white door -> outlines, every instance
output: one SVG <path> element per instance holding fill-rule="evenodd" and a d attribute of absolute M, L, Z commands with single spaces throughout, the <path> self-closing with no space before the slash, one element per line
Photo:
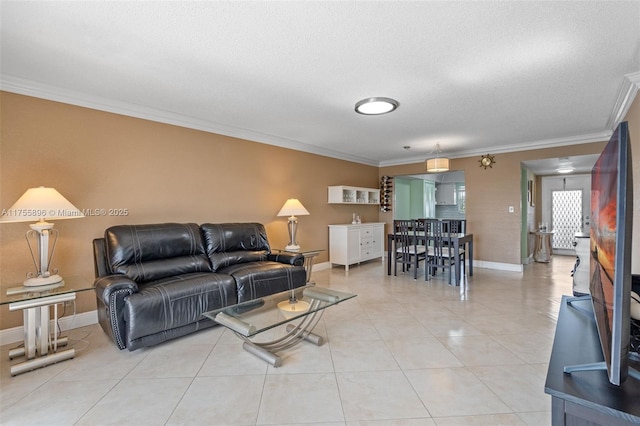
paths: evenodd
<path fill-rule="evenodd" d="M 539 221 L 547 224 L 555 233 L 553 239 L 553 248 L 555 253 L 571 255 L 576 254 L 573 245 L 573 235 L 577 232 L 589 232 L 590 224 L 590 203 L 591 177 L 588 173 L 584 175 L 557 176 L 542 177 L 542 205 L 541 211 L 542 217 Z"/>

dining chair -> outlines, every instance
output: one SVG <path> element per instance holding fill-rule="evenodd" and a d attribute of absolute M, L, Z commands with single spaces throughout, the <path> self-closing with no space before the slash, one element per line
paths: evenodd
<path fill-rule="evenodd" d="M 432 230 L 428 235 L 427 252 L 425 266 L 425 280 L 430 280 L 431 276 L 435 275 L 438 269 L 447 270 L 449 275 L 448 280 L 450 285 L 452 282 L 453 271 L 461 270 L 461 274 L 466 274 L 465 265 L 465 250 L 455 246 L 450 232 L 444 230 L 451 230 L 451 223 L 447 220 L 439 220 L 432 223 Z M 455 250 L 459 250 L 460 268 L 455 262 Z M 459 280 L 459 276 L 455 276 L 456 280 Z"/>
<path fill-rule="evenodd" d="M 464 219 L 451 219 L 453 220 L 449 220 L 449 231 L 447 232 L 456 233 L 465 233 L 466 231 L 466 220 Z"/>
<path fill-rule="evenodd" d="M 419 262 L 425 260 L 426 256 L 426 247 L 418 242 L 423 238 L 420 234 L 421 228 L 417 220 L 394 220 L 394 233 L 395 251 L 394 276 L 397 276 L 397 271 L 398 263 L 402 263 L 402 271 L 410 270 L 413 266 L 414 279 L 417 279 L 417 271 L 419 267 Z"/>

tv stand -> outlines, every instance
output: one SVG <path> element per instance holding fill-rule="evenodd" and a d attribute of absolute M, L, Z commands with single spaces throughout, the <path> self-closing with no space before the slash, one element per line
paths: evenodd
<path fill-rule="evenodd" d="M 559 314 L 554 342 L 545 385 L 545 392 L 552 396 L 552 425 L 571 425 L 582 424 L 610 426 L 619 425 L 631 425 L 640 423 L 640 380 L 637 376 L 637 370 L 633 370 L 627 379 L 619 387 L 609 383 L 606 371 L 592 371 L 585 374 L 565 373 L 566 365 L 570 368 L 601 363 L 604 368 L 604 360 L 595 321 L 589 315 L 585 315 L 585 310 L 591 311 L 591 306 L 587 305 L 577 310 L 567 303 L 571 297 L 563 296 Z"/>

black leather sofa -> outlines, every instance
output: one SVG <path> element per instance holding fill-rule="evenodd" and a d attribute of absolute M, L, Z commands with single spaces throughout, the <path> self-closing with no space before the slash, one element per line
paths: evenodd
<path fill-rule="evenodd" d="M 150 346 L 215 325 L 213 321 L 202 316 L 204 312 L 306 285 L 306 275 L 303 256 L 299 254 L 271 254 L 264 226 L 258 223 L 198 224 L 190 223 L 164 223 L 162 224 L 124 225 L 107 228 L 104 237 L 93 240 L 96 279 L 94 283 L 97 301 L 99 323 L 104 331 L 120 349 L 127 348 L 131 351 L 143 347 Z"/>

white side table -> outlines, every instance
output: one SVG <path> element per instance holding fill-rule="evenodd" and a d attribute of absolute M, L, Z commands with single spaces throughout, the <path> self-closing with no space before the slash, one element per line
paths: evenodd
<path fill-rule="evenodd" d="M 66 337 L 58 337 L 56 332 L 50 333 L 51 308 L 53 307 L 54 325 L 58 319 L 58 304 L 75 300 L 77 291 L 93 290 L 92 283 L 88 280 L 72 278 L 57 284 L 35 287 L 11 287 L 1 294 L 0 304 L 8 306 L 10 311 L 23 310 L 24 347 L 9 350 L 9 359 L 25 356 L 27 360 L 11 366 L 10 371 L 12 376 L 72 358 L 76 355 L 74 348 L 59 351 L 58 348 L 66 345 L 68 341 Z"/>

